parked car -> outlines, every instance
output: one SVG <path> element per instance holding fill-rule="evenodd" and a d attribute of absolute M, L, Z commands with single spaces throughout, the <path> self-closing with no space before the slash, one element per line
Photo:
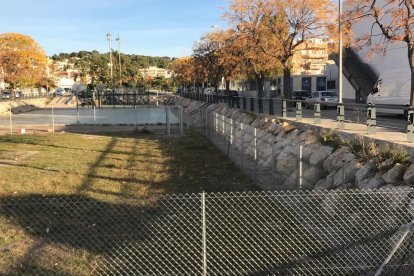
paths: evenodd
<path fill-rule="evenodd" d="M 213 88 L 205 88 L 204 90 L 204 94 L 207 95 L 211 95 L 215 94 L 215 89 Z"/>
<path fill-rule="evenodd" d="M 295 90 L 291 92 L 290 96 L 290 100 L 301 101 L 303 101 L 307 99 L 311 96 L 309 92 L 305 90 Z M 291 102 L 291 105 L 294 106 L 296 105 L 296 102 Z"/>
<path fill-rule="evenodd" d="M 61 88 L 59 88 L 55 91 L 55 95 L 58 96 L 63 96 L 64 92 L 65 91 Z"/>
<path fill-rule="evenodd" d="M 337 106 L 338 102 L 338 94 L 334 91 L 318 91 L 312 93 L 310 98 L 305 99 L 305 108 L 313 108 L 315 103 L 319 102 L 321 104 L 321 108 L 326 108 L 330 106 Z"/>
<path fill-rule="evenodd" d="M 1 93 L 2 95 L 2 99 L 10 99 L 12 98 L 12 94 L 11 91 L 5 90 L 4 89 Z"/>
<path fill-rule="evenodd" d="M 24 95 L 22 91 L 16 91 L 15 94 L 15 98 L 22 98 Z"/>
<path fill-rule="evenodd" d="M 372 92 L 367 98 L 367 103 L 370 104 L 379 105 L 383 104 L 387 105 L 410 106 L 411 73 L 407 70 L 390 70 L 382 73 L 373 88 Z M 404 115 L 405 113 L 404 109 L 400 108 L 377 108 L 377 112 L 382 113 L 395 114 L 400 115 Z"/>
<path fill-rule="evenodd" d="M 237 97 L 238 97 L 238 91 L 234 90 L 229 90 L 228 92 L 226 91 L 224 92 L 226 96 Z"/>

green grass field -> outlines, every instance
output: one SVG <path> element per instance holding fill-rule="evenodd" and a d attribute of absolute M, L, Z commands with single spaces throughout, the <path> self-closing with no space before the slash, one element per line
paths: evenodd
<path fill-rule="evenodd" d="M 222 192 L 250 190 L 259 189 L 206 139 L 198 134 L 192 134 L 181 137 L 168 137 L 142 134 L 131 138 L 127 135 L 111 136 L 96 136 L 69 134 L 22 135 L 0 136 L 0 210 L 0 275 L 76 275 L 89 274 L 97 261 L 105 252 L 98 250 L 97 240 L 91 239 L 92 243 L 88 244 L 89 237 L 95 235 L 106 238 L 108 243 L 119 233 L 122 222 L 134 219 L 135 214 L 154 207 L 161 195 L 177 193 Z M 99 233 L 90 232 L 86 226 L 78 226 L 85 234 L 73 237 L 72 233 L 78 225 L 72 225 L 73 221 L 79 222 L 91 220 L 91 216 L 99 222 L 108 218 L 107 227 Z M 71 204 L 61 204 L 67 197 L 86 202 L 80 215 L 71 211 Z M 98 214 L 83 216 L 91 213 L 97 205 L 101 206 L 108 206 L 108 210 L 125 210 L 125 214 Z M 59 229 L 51 236 L 45 226 L 50 224 Z M 41 206 L 45 202 L 59 202 L 54 206 Z M 118 221 L 118 225 L 110 225 L 114 221 Z"/>

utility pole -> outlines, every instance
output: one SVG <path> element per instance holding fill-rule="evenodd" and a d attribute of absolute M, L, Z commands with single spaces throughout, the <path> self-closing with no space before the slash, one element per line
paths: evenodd
<path fill-rule="evenodd" d="M 112 50 L 111 45 L 112 37 L 111 33 L 108 33 L 106 36 L 107 39 L 109 44 L 109 49 L 110 65 L 110 71 L 111 85 L 113 85 L 113 71 L 112 54 Z"/>
<path fill-rule="evenodd" d="M 118 36 L 116 40 L 118 43 L 118 48 L 119 64 L 119 85 L 121 88 L 122 84 L 122 75 L 121 71 L 122 73 L 121 66 L 121 59 L 120 44 L 121 44 L 120 40 L 121 40 L 118 32 Z"/>

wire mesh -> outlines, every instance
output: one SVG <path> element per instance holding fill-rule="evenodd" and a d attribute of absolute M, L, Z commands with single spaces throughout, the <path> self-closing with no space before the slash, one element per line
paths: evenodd
<path fill-rule="evenodd" d="M 334 191 L 302 191 L 223 193 L 173 195 L 133 200 L 127 203 L 109 203 L 83 197 L 13 197 L 0 199 L 0 216 L 2 231 L 5 237 L 0 240 L 0 274 L 37 275 L 53 274 L 100 275 L 373 275 L 380 270 L 383 275 L 410 275 L 414 274 L 413 237 L 414 199 L 413 189 L 382 189 L 377 191 L 340 190 Z M 28 245 L 24 254 L 16 248 Z"/>
<path fill-rule="evenodd" d="M 318 133 L 311 130 L 305 131 L 299 131 L 294 127 L 286 125 L 253 115 L 241 117 L 232 111 L 222 115 L 222 110 L 205 108 L 201 111 L 206 114 L 200 129 L 215 145 L 264 190 L 286 190 L 301 189 L 305 190 L 320 189 L 377 189 L 385 185 L 402 186 L 408 185 L 402 180 L 407 167 L 405 159 L 407 154 L 397 148 L 382 148 L 374 143 L 363 140 L 342 140 L 331 133 Z"/>

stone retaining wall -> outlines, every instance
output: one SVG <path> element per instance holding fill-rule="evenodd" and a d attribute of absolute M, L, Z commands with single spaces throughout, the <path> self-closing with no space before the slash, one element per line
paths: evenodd
<path fill-rule="evenodd" d="M 6 116 L 9 114 L 10 108 L 14 114 L 19 113 L 26 112 L 37 109 L 42 108 L 47 105 L 46 104 L 48 99 L 46 98 L 40 98 L 36 99 L 32 99 L 24 100 L 12 101 L 0 102 L 0 116 Z"/>
<path fill-rule="evenodd" d="M 298 189 L 300 184 L 302 189 L 328 190 L 333 189 L 376 189 L 393 187 L 397 186 L 403 188 L 414 186 L 414 165 L 410 163 L 399 164 L 392 160 L 385 160 L 379 165 L 374 166 L 373 162 L 361 162 L 349 147 L 343 147 L 335 148 L 322 142 L 316 133 L 312 130 L 299 130 L 285 122 L 279 122 L 275 119 L 261 117 L 236 109 L 229 108 L 226 104 L 213 104 L 207 107 L 200 116 L 199 110 L 202 103 L 183 98 L 178 98 L 175 103 L 183 106 L 187 114 L 192 114 L 192 124 L 198 127 L 226 154 L 246 173 L 254 179 L 258 185 L 265 189 Z M 301 169 L 299 164 L 300 146 L 302 146 L 302 160 Z"/>

